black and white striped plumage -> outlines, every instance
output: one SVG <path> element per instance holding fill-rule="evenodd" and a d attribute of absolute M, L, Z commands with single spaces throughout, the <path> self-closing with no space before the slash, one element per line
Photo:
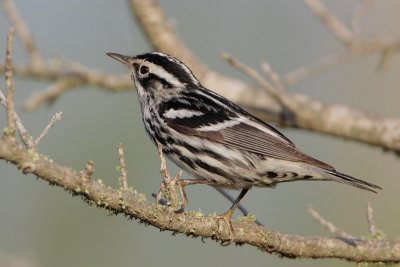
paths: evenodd
<path fill-rule="evenodd" d="M 379 187 L 375 185 L 338 172 L 333 167 L 311 157 L 298 150 L 292 142 L 273 127 L 251 115 L 237 105 L 223 97 L 203 87 L 187 66 L 177 59 L 165 54 L 153 52 L 130 57 L 108 52 L 108 55 L 127 65 L 131 71 L 132 77 L 137 88 L 145 127 L 153 142 L 163 144 L 163 151 L 170 159 L 197 179 L 206 180 L 208 184 L 213 186 L 237 189 L 248 189 L 253 186 L 266 187 L 271 187 L 278 183 L 305 179 L 310 180 L 331 180 L 375 192 Z"/>

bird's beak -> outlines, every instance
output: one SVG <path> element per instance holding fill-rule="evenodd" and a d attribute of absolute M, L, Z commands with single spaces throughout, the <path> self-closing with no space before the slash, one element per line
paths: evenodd
<path fill-rule="evenodd" d="M 105 54 L 116 60 L 128 66 L 132 65 L 130 64 L 130 60 L 128 59 L 132 58 L 130 56 L 126 56 L 121 54 L 113 53 L 110 52 Z"/>

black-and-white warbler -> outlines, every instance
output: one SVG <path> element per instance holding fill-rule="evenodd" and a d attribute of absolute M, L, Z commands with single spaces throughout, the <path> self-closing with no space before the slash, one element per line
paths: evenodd
<path fill-rule="evenodd" d="M 202 86 L 187 66 L 176 58 L 162 53 L 153 52 L 132 56 L 127 56 L 114 53 L 107 53 L 107 55 L 123 63 L 130 69 L 132 78 L 137 88 L 145 129 L 154 143 L 162 145 L 164 154 L 184 170 L 193 175 L 195 179 L 181 179 L 179 184 L 183 187 L 189 184 L 207 184 L 211 186 L 242 190 L 240 194 L 232 206 L 223 216 L 229 220 L 240 201 L 251 187 L 274 187 L 277 183 L 301 180 L 316 180 L 335 181 L 373 192 L 381 187 L 336 171 L 333 167 L 309 156 L 297 149 L 293 143 L 275 128 L 251 115 L 240 107 L 227 99 Z"/>

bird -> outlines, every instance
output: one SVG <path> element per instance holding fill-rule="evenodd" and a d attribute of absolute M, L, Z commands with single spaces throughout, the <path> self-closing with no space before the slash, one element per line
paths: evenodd
<path fill-rule="evenodd" d="M 163 154 L 194 178 L 188 179 L 179 179 L 181 189 L 188 185 L 197 184 L 206 184 L 217 188 L 241 190 L 231 207 L 221 216 L 230 223 L 232 215 L 242 199 L 252 187 L 274 187 L 279 183 L 303 180 L 312 181 L 333 181 L 376 193 L 379 186 L 337 171 L 334 167 L 310 156 L 298 149 L 295 144 L 274 127 L 249 113 L 238 105 L 202 85 L 192 72 L 189 67 L 175 57 L 159 52 L 149 52 L 131 56 L 115 53 L 105 53 L 109 56 L 127 66 L 137 90 L 145 130 L 154 144 L 161 145 Z M 186 194 L 184 193 L 183 209 L 187 202 Z"/>

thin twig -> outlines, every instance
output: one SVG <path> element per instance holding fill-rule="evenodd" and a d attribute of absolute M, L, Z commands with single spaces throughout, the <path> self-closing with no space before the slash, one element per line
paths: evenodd
<path fill-rule="evenodd" d="M 119 164 L 119 169 L 120 173 L 119 182 L 120 188 L 124 190 L 128 189 L 127 174 L 125 162 L 124 149 L 123 145 L 120 142 L 118 145 Z"/>
<path fill-rule="evenodd" d="M 299 106 L 293 98 L 291 94 L 284 89 L 283 85 L 278 87 L 274 86 L 254 69 L 244 64 L 237 59 L 230 55 L 225 52 L 222 56 L 230 65 L 236 68 L 253 79 L 272 97 L 281 105 L 282 110 L 288 110 L 292 112 L 295 112 L 299 110 Z M 278 77 L 273 77 L 274 81 L 277 82 Z M 272 71 L 271 69 L 266 71 Z"/>
<path fill-rule="evenodd" d="M 265 79 L 255 70 L 245 65 L 231 55 L 227 53 L 221 53 L 221 58 L 225 60 L 232 66 L 240 70 L 247 75 L 252 78 L 265 88 L 268 94 L 275 97 L 278 93 L 278 89 L 273 86 L 270 82 Z"/>
<path fill-rule="evenodd" d="M 14 110 L 14 115 L 16 126 L 20 135 L 21 139 L 21 140 L 27 148 L 31 148 L 35 146 L 34 145 L 32 139 L 27 132 L 21 120 L 15 111 Z M 2 92 L 1 88 L 0 91 L 0 102 L 7 111 L 7 103 L 6 98 Z"/>
<path fill-rule="evenodd" d="M 42 67 L 44 64 L 43 58 L 38 51 L 32 36 L 30 33 L 28 28 L 22 17 L 19 13 L 17 8 L 14 4 L 12 0 L 3 0 L 4 8 L 6 14 L 15 28 L 19 38 L 27 51 L 30 57 L 32 65 L 38 68 Z"/>
<path fill-rule="evenodd" d="M 270 64 L 265 61 L 261 63 L 261 67 L 263 71 L 267 76 L 274 86 L 280 90 L 285 90 L 285 88 L 280 77 L 277 72 L 274 71 Z"/>
<path fill-rule="evenodd" d="M 292 71 L 285 75 L 283 79 L 283 83 L 287 85 L 291 85 L 297 83 L 310 77 L 311 76 L 321 72 L 342 62 L 346 61 L 359 55 L 362 52 L 358 50 L 359 52 L 347 50 L 346 51 L 331 55 L 325 56 L 310 63 L 302 66 Z"/>
<path fill-rule="evenodd" d="M 164 183 L 167 184 L 169 184 L 171 181 L 170 175 L 168 171 L 166 161 L 162 151 L 163 147 L 160 143 L 157 143 L 158 150 L 161 163 L 160 171 L 162 175 Z"/>
<path fill-rule="evenodd" d="M 371 235 L 375 236 L 376 235 L 378 231 L 376 227 L 375 220 L 374 222 L 374 217 L 372 205 L 368 202 L 367 205 L 366 214 L 367 212 L 367 219 L 369 227 L 369 231 Z"/>
<path fill-rule="evenodd" d="M 57 97 L 61 95 L 64 91 L 76 85 L 76 83 L 72 81 L 74 80 L 72 79 L 68 80 L 67 78 L 63 78 L 50 85 L 44 90 L 42 91 L 38 94 L 34 95 L 27 100 L 24 104 L 24 109 L 27 111 L 31 111 L 35 109 L 41 105 L 47 102 L 50 103 L 54 102 Z"/>
<path fill-rule="evenodd" d="M 351 27 L 353 35 L 357 36 L 360 34 L 359 25 L 361 19 L 371 5 L 372 1 L 370 0 L 363 0 L 359 1 L 355 1 L 358 2 L 351 17 Z"/>
<path fill-rule="evenodd" d="M 347 46 L 351 46 L 355 44 L 357 40 L 352 33 L 343 23 L 327 10 L 325 6 L 318 0 L 304 0 L 305 3 L 315 15 L 317 15 L 327 28 L 333 33 L 336 38 Z"/>
<path fill-rule="evenodd" d="M 84 170 L 80 173 L 82 173 L 82 177 L 88 179 L 90 179 L 94 172 L 94 162 L 91 160 L 89 160 L 86 165 Z"/>
<path fill-rule="evenodd" d="M 6 49 L 5 75 L 7 90 L 7 95 L 6 99 L 7 107 L 7 129 L 6 134 L 11 137 L 15 139 L 15 131 L 14 102 L 14 98 L 15 88 L 13 78 L 12 54 L 13 48 L 13 37 L 15 32 L 14 28 L 10 28 L 7 38 Z"/>
<path fill-rule="evenodd" d="M 163 147 L 162 144 L 161 144 L 157 142 L 157 144 L 160 160 L 161 162 L 160 171 L 162 175 L 163 181 L 160 187 L 159 193 L 157 194 L 156 199 L 157 203 L 159 203 L 163 193 L 169 204 L 170 205 L 172 204 L 173 208 L 178 209 L 179 209 L 179 205 L 178 196 L 175 186 L 175 180 L 180 178 L 181 172 L 178 173 L 174 180 L 172 180 L 168 170 L 165 158 L 162 151 Z"/>
<path fill-rule="evenodd" d="M 345 231 L 344 230 L 337 227 L 332 223 L 323 218 L 317 211 L 310 206 L 308 208 L 308 212 L 314 220 L 315 220 L 329 232 L 335 236 L 338 237 L 340 237 L 348 239 L 355 239 L 355 237 L 349 234 Z"/>
<path fill-rule="evenodd" d="M 55 113 L 52 118 L 50 122 L 48 124 L 43 130 L 40 135 L 34 140 L 35 146 L 39 146 L 38 145 L 42 139 L 46 136 L 48 132 L 56 123 L 62 119 L 63 115 L 64 114 L 60 111 L 56 113 Z"/>

